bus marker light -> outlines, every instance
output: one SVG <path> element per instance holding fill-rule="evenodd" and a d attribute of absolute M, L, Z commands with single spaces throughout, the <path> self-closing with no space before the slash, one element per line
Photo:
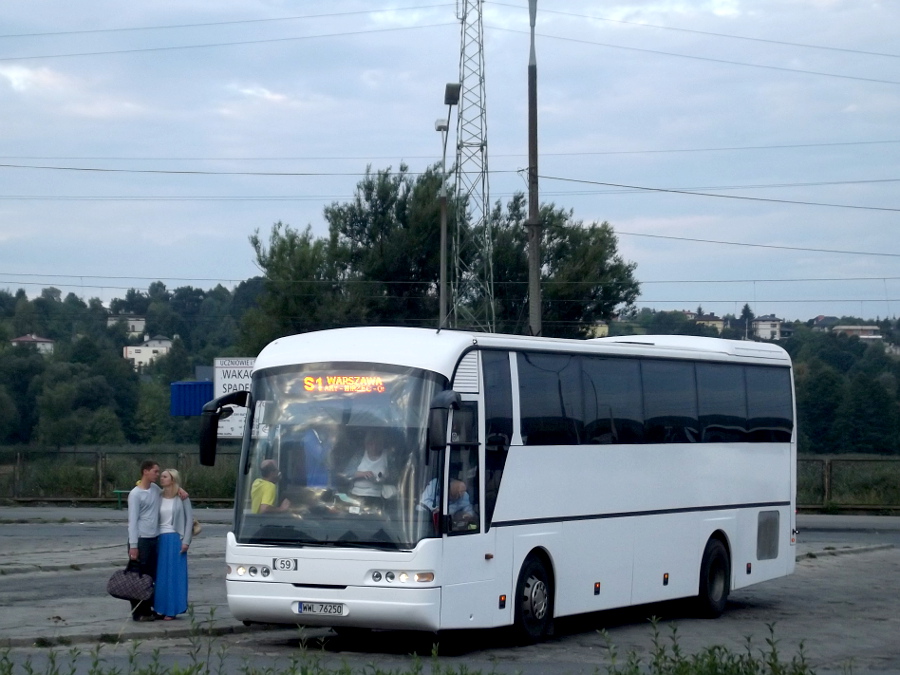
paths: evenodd
<path fill-rule="evenodd" d="M 504 594 L 499 596 L 499 609 L 505 609 L 506 605 L 507 596 Z"/>
<path fill-rule="evenodd" d="M 231 574 L 232 573 L 232 569 L 230 565 L 226 565 L 226 576 Z"/>
<path fill-rule="evenodd" d="M 415 581 L 425 583 L 434 582 L 434 572 L 420 572 L 415 574 Z"/>
<path fill-rule="evenodd" d="M 669 575 L 668 573 L 664 573 L 663 578 L 663 585 L 666 586 L 668 585 L 669 581 Z"/>
<path fill-rule="evenodd" d="M 751 574 L 752 568 L 752 563 L 747 563 L 746 568 L 746 574 Z"/>
<path fill-rule="evenodd" d="M 597 581 L 594 585 L 594 595 L 599 595 L 600 593 L 601 583 Z"/>

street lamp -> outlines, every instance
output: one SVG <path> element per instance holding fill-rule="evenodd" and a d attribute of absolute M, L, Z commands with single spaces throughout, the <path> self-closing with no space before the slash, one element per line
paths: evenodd
<path fill-rule="evenodd" d="M 452 107 L 458 104 L 460 95 L 461 83 L 447 83 L 445 89 L 444 103 L 448 106 L 447 120 L 439 119 L 435 122 L 435 130 L 441 133 L 443 150 L 441 166 L 440 215 L 440 271 L 439 294 L 439 329 L 445 326 L 447 319 L 447 260 L 448 256 L 447 229 L 446 158 L 447 145 Z"/>

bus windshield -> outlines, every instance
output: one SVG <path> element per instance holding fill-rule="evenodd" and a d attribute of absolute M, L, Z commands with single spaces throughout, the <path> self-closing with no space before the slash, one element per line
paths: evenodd
<path fill-rule="evenodd" d="M 238 543 L 338 547 L 359 547 L 408 550 L 423 538 L 435 536 L 435 519 L 431 509 L 422 502 L 424 492 L 440 484 L 441 454 L 428 451 L 426 438 L 429 404 L 436 393 L 449 385 L 443 376 L 423 370 L 382 365 L 343 363 L 317 364 L 266 369 L 253 374 L 250 416 L 247 427 L 250 438 L 246 444 L 238 483 L 235 534 Z"/>

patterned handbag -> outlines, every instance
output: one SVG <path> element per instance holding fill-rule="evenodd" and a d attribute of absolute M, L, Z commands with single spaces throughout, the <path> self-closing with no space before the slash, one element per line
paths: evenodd
<path fill-rule="evenodd" d="M 147 600 L 153 595 L 154 585 L 153 579 L 148 575 L 140 573 L 139 562 L 130 560 L 125 569 L 114 572 L 107 584 L 107 591 L 112 597 L 133 601 L 142 601 Z"/>

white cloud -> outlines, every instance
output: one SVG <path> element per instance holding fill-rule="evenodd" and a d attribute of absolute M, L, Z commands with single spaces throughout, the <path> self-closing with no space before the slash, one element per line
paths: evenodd
<path fill-rule="evenodd" d="M 15 92 L 27 92 L 52 93 L 70 90 L 72 85 L 70 80 L 61 74 L 46 67 L 33 68 L 17 65 L 0 65 L 0 80 L 5 80 L 8 86 Z"/>
<path fill-rule="evenodd" d="M 247 97 L 259 99 L 267 102 L 278 103 L 285 103 L 289 100 L 286 95 L 276 93 L 262 86 L 246 86 L 234 85 L 234 90 Z"/>

